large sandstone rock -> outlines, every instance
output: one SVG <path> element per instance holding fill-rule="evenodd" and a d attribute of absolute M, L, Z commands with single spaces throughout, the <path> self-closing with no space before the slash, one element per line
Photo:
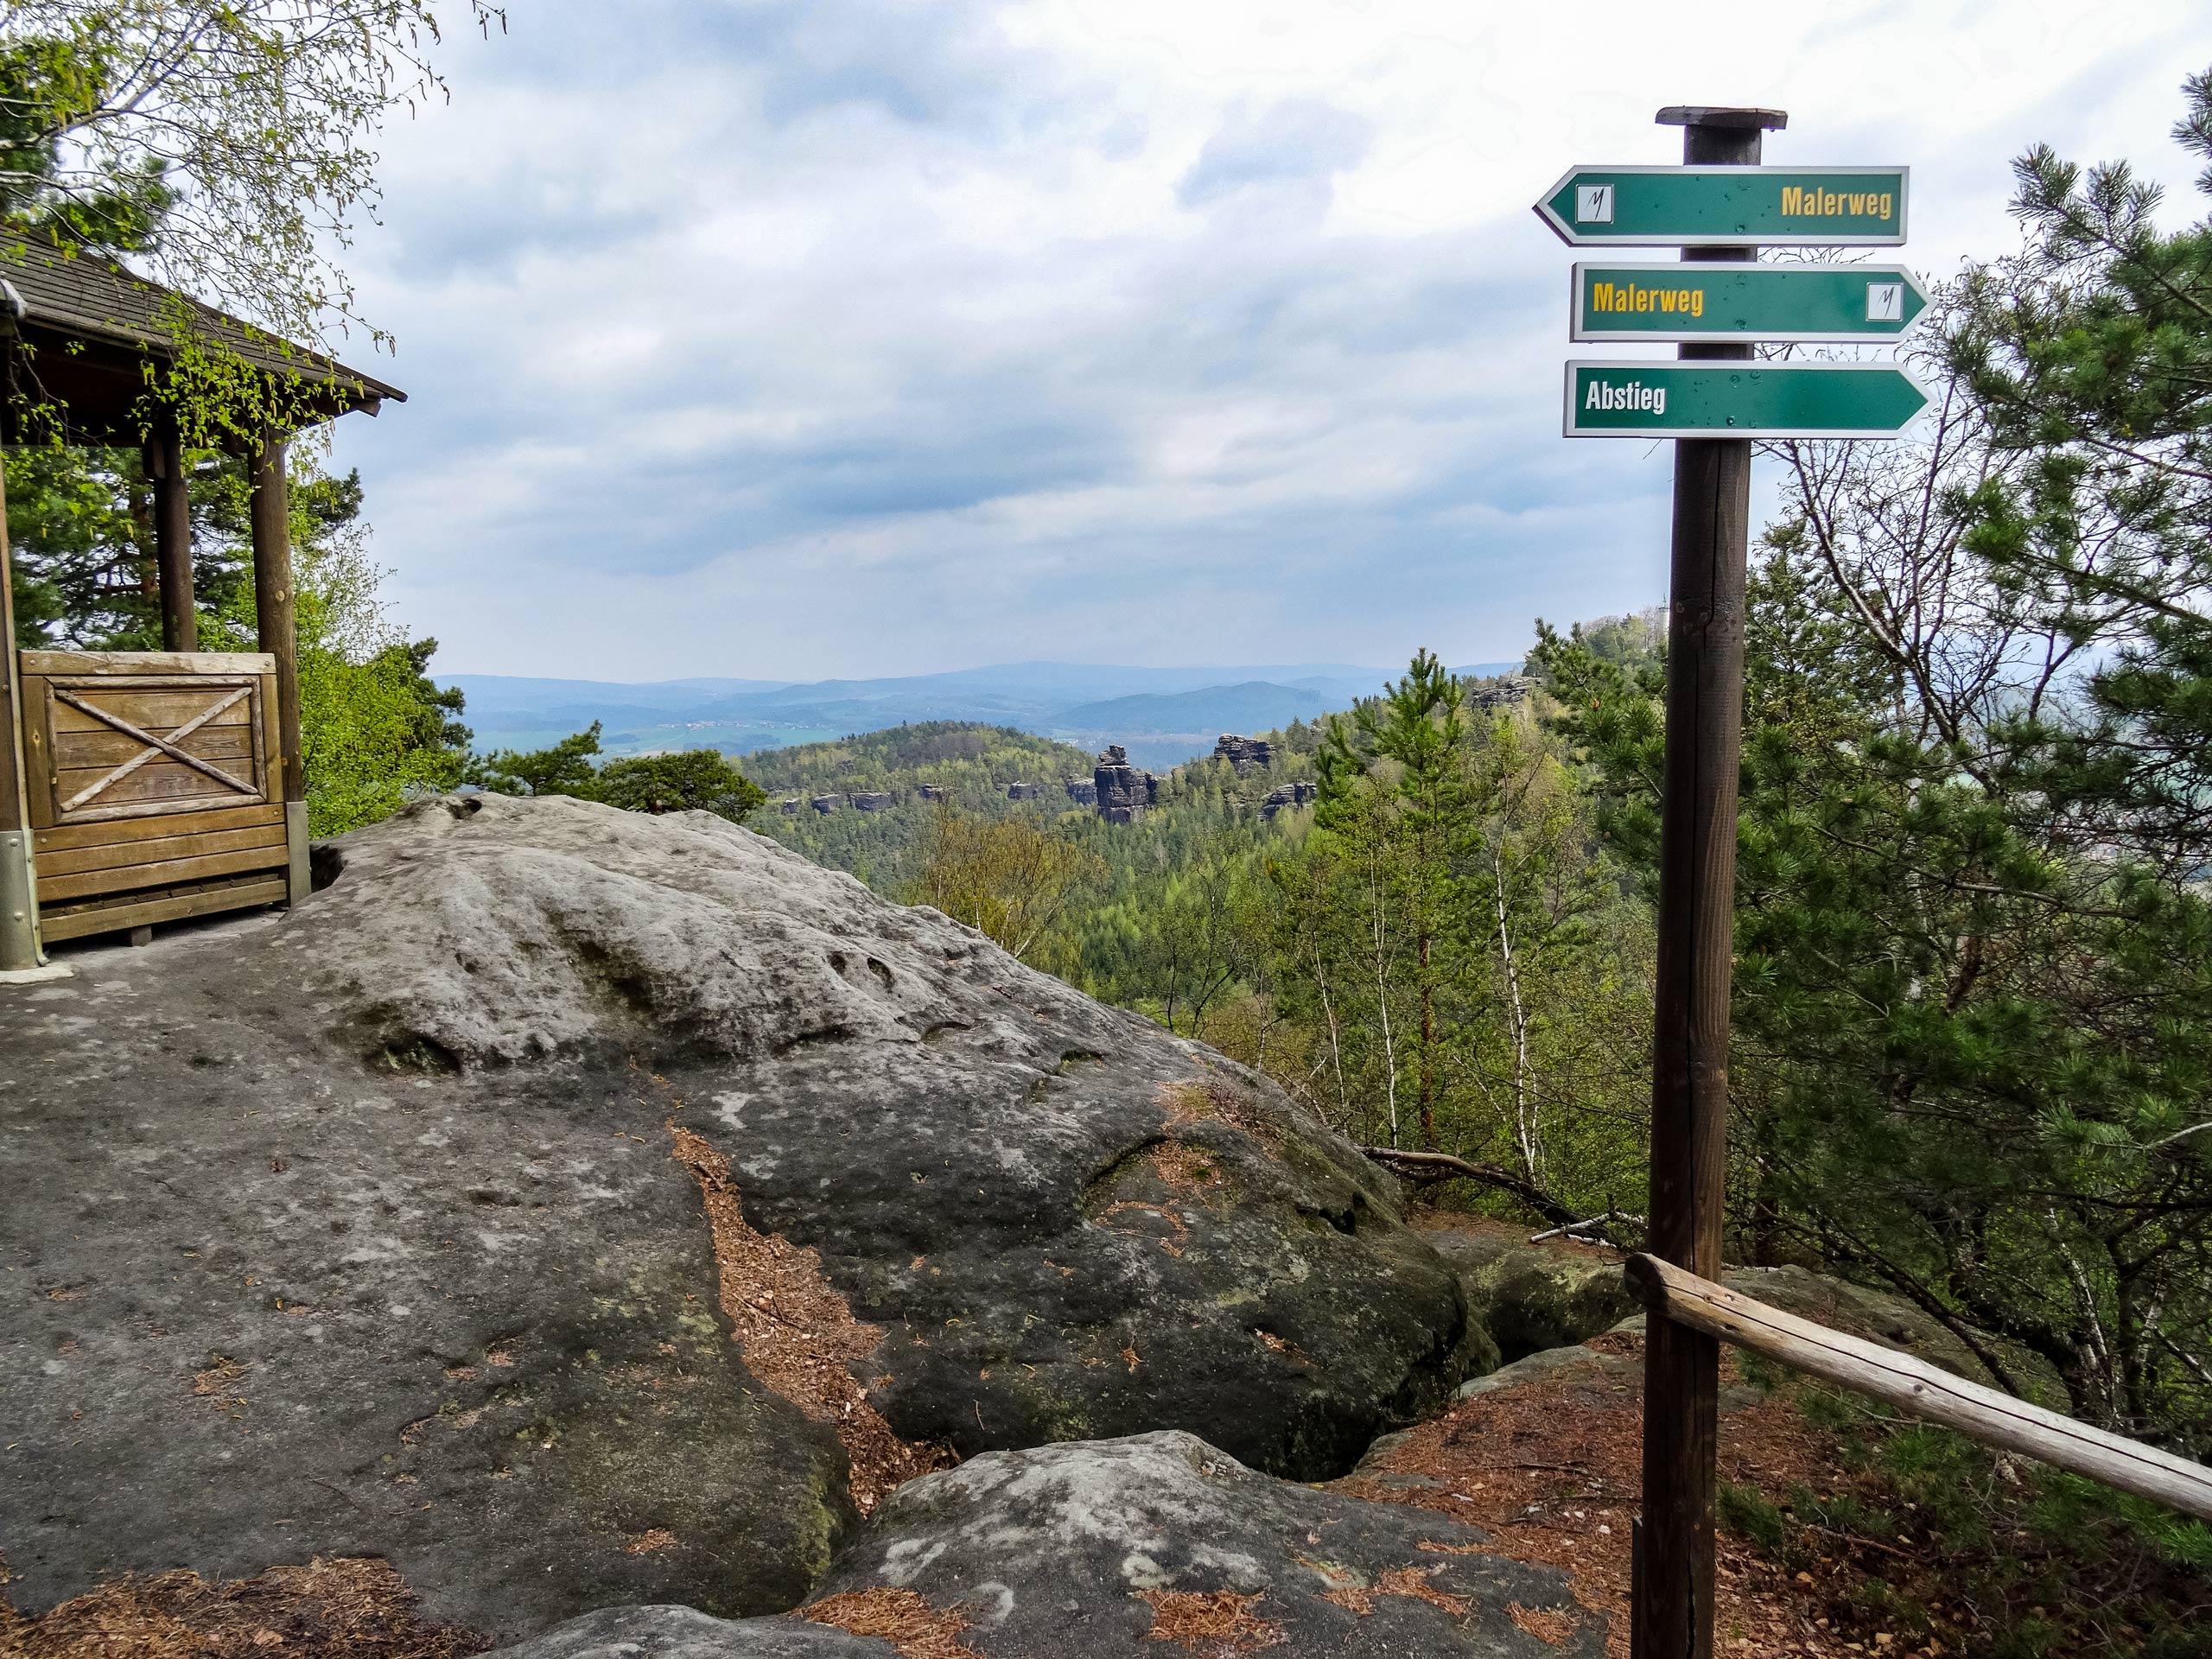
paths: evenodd
<path fill-rule="evenodd" d="M 1478 1351 L 1468 1367 L 1476 1377 L 1457 1390 L 1461 1400 L 1491 1391 L 1513 1379 L 1488 1374 L 1493 1366 L 1550 1356 L 1555 1363 L 1586 1352 L 1580 1344 L 1608 1330 L 1642 1331 L 1643 1311 L 1626 1290 L 1618 1252 L 1561 1243 L 1533 1246 L 1509 1231 L 1465 1229 L 1448 1217 L 1432 1213 L 1422 1234 L 1457 1273 L 1471 1315 L 1496 1351 L 1486 1361 Z M 1772 1268 L 1730 1267 L 1721 1277 L 1730 1288 L 1815 1322 L 1899 1350 L 1986 1384 L 1997 1381 L 1968 1344 L 1933 1317 L 1897 1295 L 1789 1264 Z M 2031 1397 L 2059 1410 L 2067 1403 L 2062 1384 L 2049 1362 L 2009 1340 L 1984 1332 L 1976 1337 Z M 1541 1363 L 1525 1375 L 1543 1374 Z"/>
<path fill-rule="evenodd" d="M 1110 745 L 1097 756 L 1093 775 L 1094 798 L 1099 817 L 1106 822 L 1127 824 L 1140 820 L 1156 801 L 1159 779 L 1154 775 L 1129 764 L 1124 746 Z"/>
<path fill-rule="evenodd" d="M 12 1416 L 0 1532 L 16 1605 L 35 1610 L 115 1571 L 185 1566 L 232 1575 L 322 1553 L 391 1556 L 437 1617 L 512 1635 L 609 1602 L 681 1601 L 719 1615 L 770 1611 L 798 1600 L 849 1523 L 842 1408 L 825 1423 L 761 1382 L 731 1345 L 696 1170 L 752 1228 L 819 1251 L 819 1274 L 882 1338 L 861 1353 L 823 1342 L 814 1371 L 844 1368 L 897 1434 L 961 1452 L 1173 1427 L 1201 1433 L 1249 1464 L 1311 1479 L 1347 1468 L 1372 1436 L 1441 1402 L 1476 1340 L 1454 1276 L 1401 1218 L 1389 1181 L 1263 1081 L 1146 1021 L 1089 1001 L 932 911 L 905 908 L 709 815 L 649 818 L 577 801 L 435 800 L 319 850 L 330 884 L 285 918 L 168 934 L 147 950 L 79 953 L 78 979 L 6 995 L 0 1113 L 10 1157 L 0 1380 Z M 820 1324 L 804 1306 L 785 1330 L 803 1344 Z M 677 1163 L 671 1125 L 705 1149 Z M 778 1318 L 740 1283 L 747 1318 Z"/>
<path fill-rule="evenodd" d="M 75 957 L 79 976 L 0 1003 L 0 1127 L 8 1151 L 8 1195 L 0 1210 L 0 1389 L 10 1446 L 0 1469 L 0 1543 L 16 1606 L 35 1613 L 115 1573 L 185 1567 L 231 1578 L 320 1555 L 389 1557 L 421 1593 L 430 1618 L 512 1633 L 607 1603 L 677 1595 L 722 1614 L 774 1611 L 804 1595 L 852 1516 L 837 1437 L 757 1382 L 731 1347 L 697 1189 L 670 1155 L 659 1107 L 617 1079 L 582 1071 L 448 1077 L 367 1065 L 315 1034 L 327 1007 L 308 993 L 309 906 L 287 922 L 253 922 Z"/>
<path fill-rule="evenodd" d="M 1224 1654 L 1265 1649 L 1284 1659 L 1374 1659 L 1412 1654 L 1507 1659 L 1598 1659 L 1605 1652 L 1605 1622 L 1575 1603 L 1560 1573 L 1488 1554 L 1481 1534 L 1433 1512 L 1347 1497 L 1266 1478 L 1186 1433 L 1165 1433 L 988 1455 L 902 1487 L 842 1554 L 807 1616 L 878 1629 L 891 1617 L 935 1622 L 935 1653 L 948 1638 L 982 1659 L 1155 1659 L 1163 1652 Z M 603 1615 L 563 1628 L 497 1659 L 614 1659 L 629 1654 L 717 1659 L 862 1659 L 858 1651 L 814 1646 L 821 1627 L 793 1618 L 712 1624 L 679 1609 L 650 1608 Z"/>
<path fill-rule="evenodd" d="M 1579 1344 L 1640 1310 L 1626 1289 L 1618 1254 L 1579 1245 L 1534 1246 L 1499 1234 L 1439 1227 L 1422 1235 L 1455 1269 L 1470 1306 L 1496 1346 L 1498 1359 L 1509 1363 L 1543 1351 Z"/>
<path fill-rule="evenodd" d="M 883 1638 L 854 1635 L 837 1628 L 795 1618 L 732 1620 L 715 1618 L 679 1603 L 611 1607 L 570 1620 L 526 1642 L 498 1650 L 495 1659 L 898 1659 L 899 1649 Z"/>

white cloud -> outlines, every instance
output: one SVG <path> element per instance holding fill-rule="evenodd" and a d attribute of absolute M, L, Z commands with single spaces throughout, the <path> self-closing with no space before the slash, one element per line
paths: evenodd
<path fill-rule="evenodd" d="M 1461 661 L 1519 649 L 1535 613 L 1560 620 L 1647 602 L 1664 579 L 1666 456 L 1650 448 L 1556 437 L 1567 256 L 1527 207 L 1570 162 L 1673 159 L 1677 137 L 1650 124 L 1662 102 L 1753 100 L 1791 110 L 1772 159 L 1913 164 L 1913 263 L 1936 275 L 2008 246 L 2009 157 L 2037 139 L 2088 159 L 2127 155 L 2181 188 L 2190 174 L 2165 134 L 2202 47 L 2183 0 L 2103 10 L 2029 3 L 1471 7 L 1459 0 L 1284 4 L 1071 0 L 995 7 L 959 0 L 594 6 L 569 1 L 512 7 L 511 36 L 453 43 L 454 102 L 388 133 L 385 221 L 354 252 L 364 304 L 401 342 L 390 372 L 412 400 L 340 429 L 339 457 L 360 467 L 404 619 L 441 639 L 445 669 L 620 677 L 899 673 L 1036 655 L 1118 661 L 1400 659 L 1423 643 Z"/>

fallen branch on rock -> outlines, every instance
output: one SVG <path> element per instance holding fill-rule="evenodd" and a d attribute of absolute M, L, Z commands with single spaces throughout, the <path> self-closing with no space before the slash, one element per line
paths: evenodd
<path fill-rule="evenodd" d="M 1545 1242 L 1556 1237 L 1564 1237 L 1572 1242 L 1594 1245 L 1612 1245 L 1614 1242 L 1605 1230 L 1614 1221 L 1641 1227 L 1646 1224 L 1645 1218 L 1610 1209 L 1603 1214 L 1578 1222 L 1572 1222 L 1532 1235 L 1529 1241 L 1532 1244 Z"/>
<path fill-rule="evenodd" d="M 1437 1181 L 1463 1176 L 1514 1197 L 1556 1229 L 1581 1228 L 1604 1219 L 1582 1217 L 1536 1184 L 1500 1166 L 1468 1160 L 1450 1154 L 1362 1146 L 1361 1153 L 1402 1176 L 1419 1181 Z"/>

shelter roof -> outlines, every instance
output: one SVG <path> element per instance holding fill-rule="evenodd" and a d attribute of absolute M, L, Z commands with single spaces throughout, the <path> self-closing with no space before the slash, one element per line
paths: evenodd
<path fill-rule="evenodd" d="M 1 331 L 12 325 L 10 376 L 14 390 L 32 402 L 60 406 L 68 435 L 88 440 L 130 441 L 138 435 L 149 371 L 156 378 L 175 359 L 181 325 L 248 365 L 293 386 L 302 417 L 321 422 L 359 408 L 373 415 L 383 399 L 405 401 L 401 390 L 328 357 L 280 338 L 96 255 L 47 247 L 16 238 L 0 243 Z"/>

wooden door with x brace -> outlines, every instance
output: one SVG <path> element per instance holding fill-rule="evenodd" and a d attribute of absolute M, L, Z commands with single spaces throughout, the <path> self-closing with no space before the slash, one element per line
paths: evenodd
<path fill-rule="evenodd" d="M 24 744 L 41 936 L 50 941 L 287 899 L 305 849 L 294 849 L 282 792 L 273 657 L 253 653 L 140 653 L 25 651 L 20 658 Z"/>

